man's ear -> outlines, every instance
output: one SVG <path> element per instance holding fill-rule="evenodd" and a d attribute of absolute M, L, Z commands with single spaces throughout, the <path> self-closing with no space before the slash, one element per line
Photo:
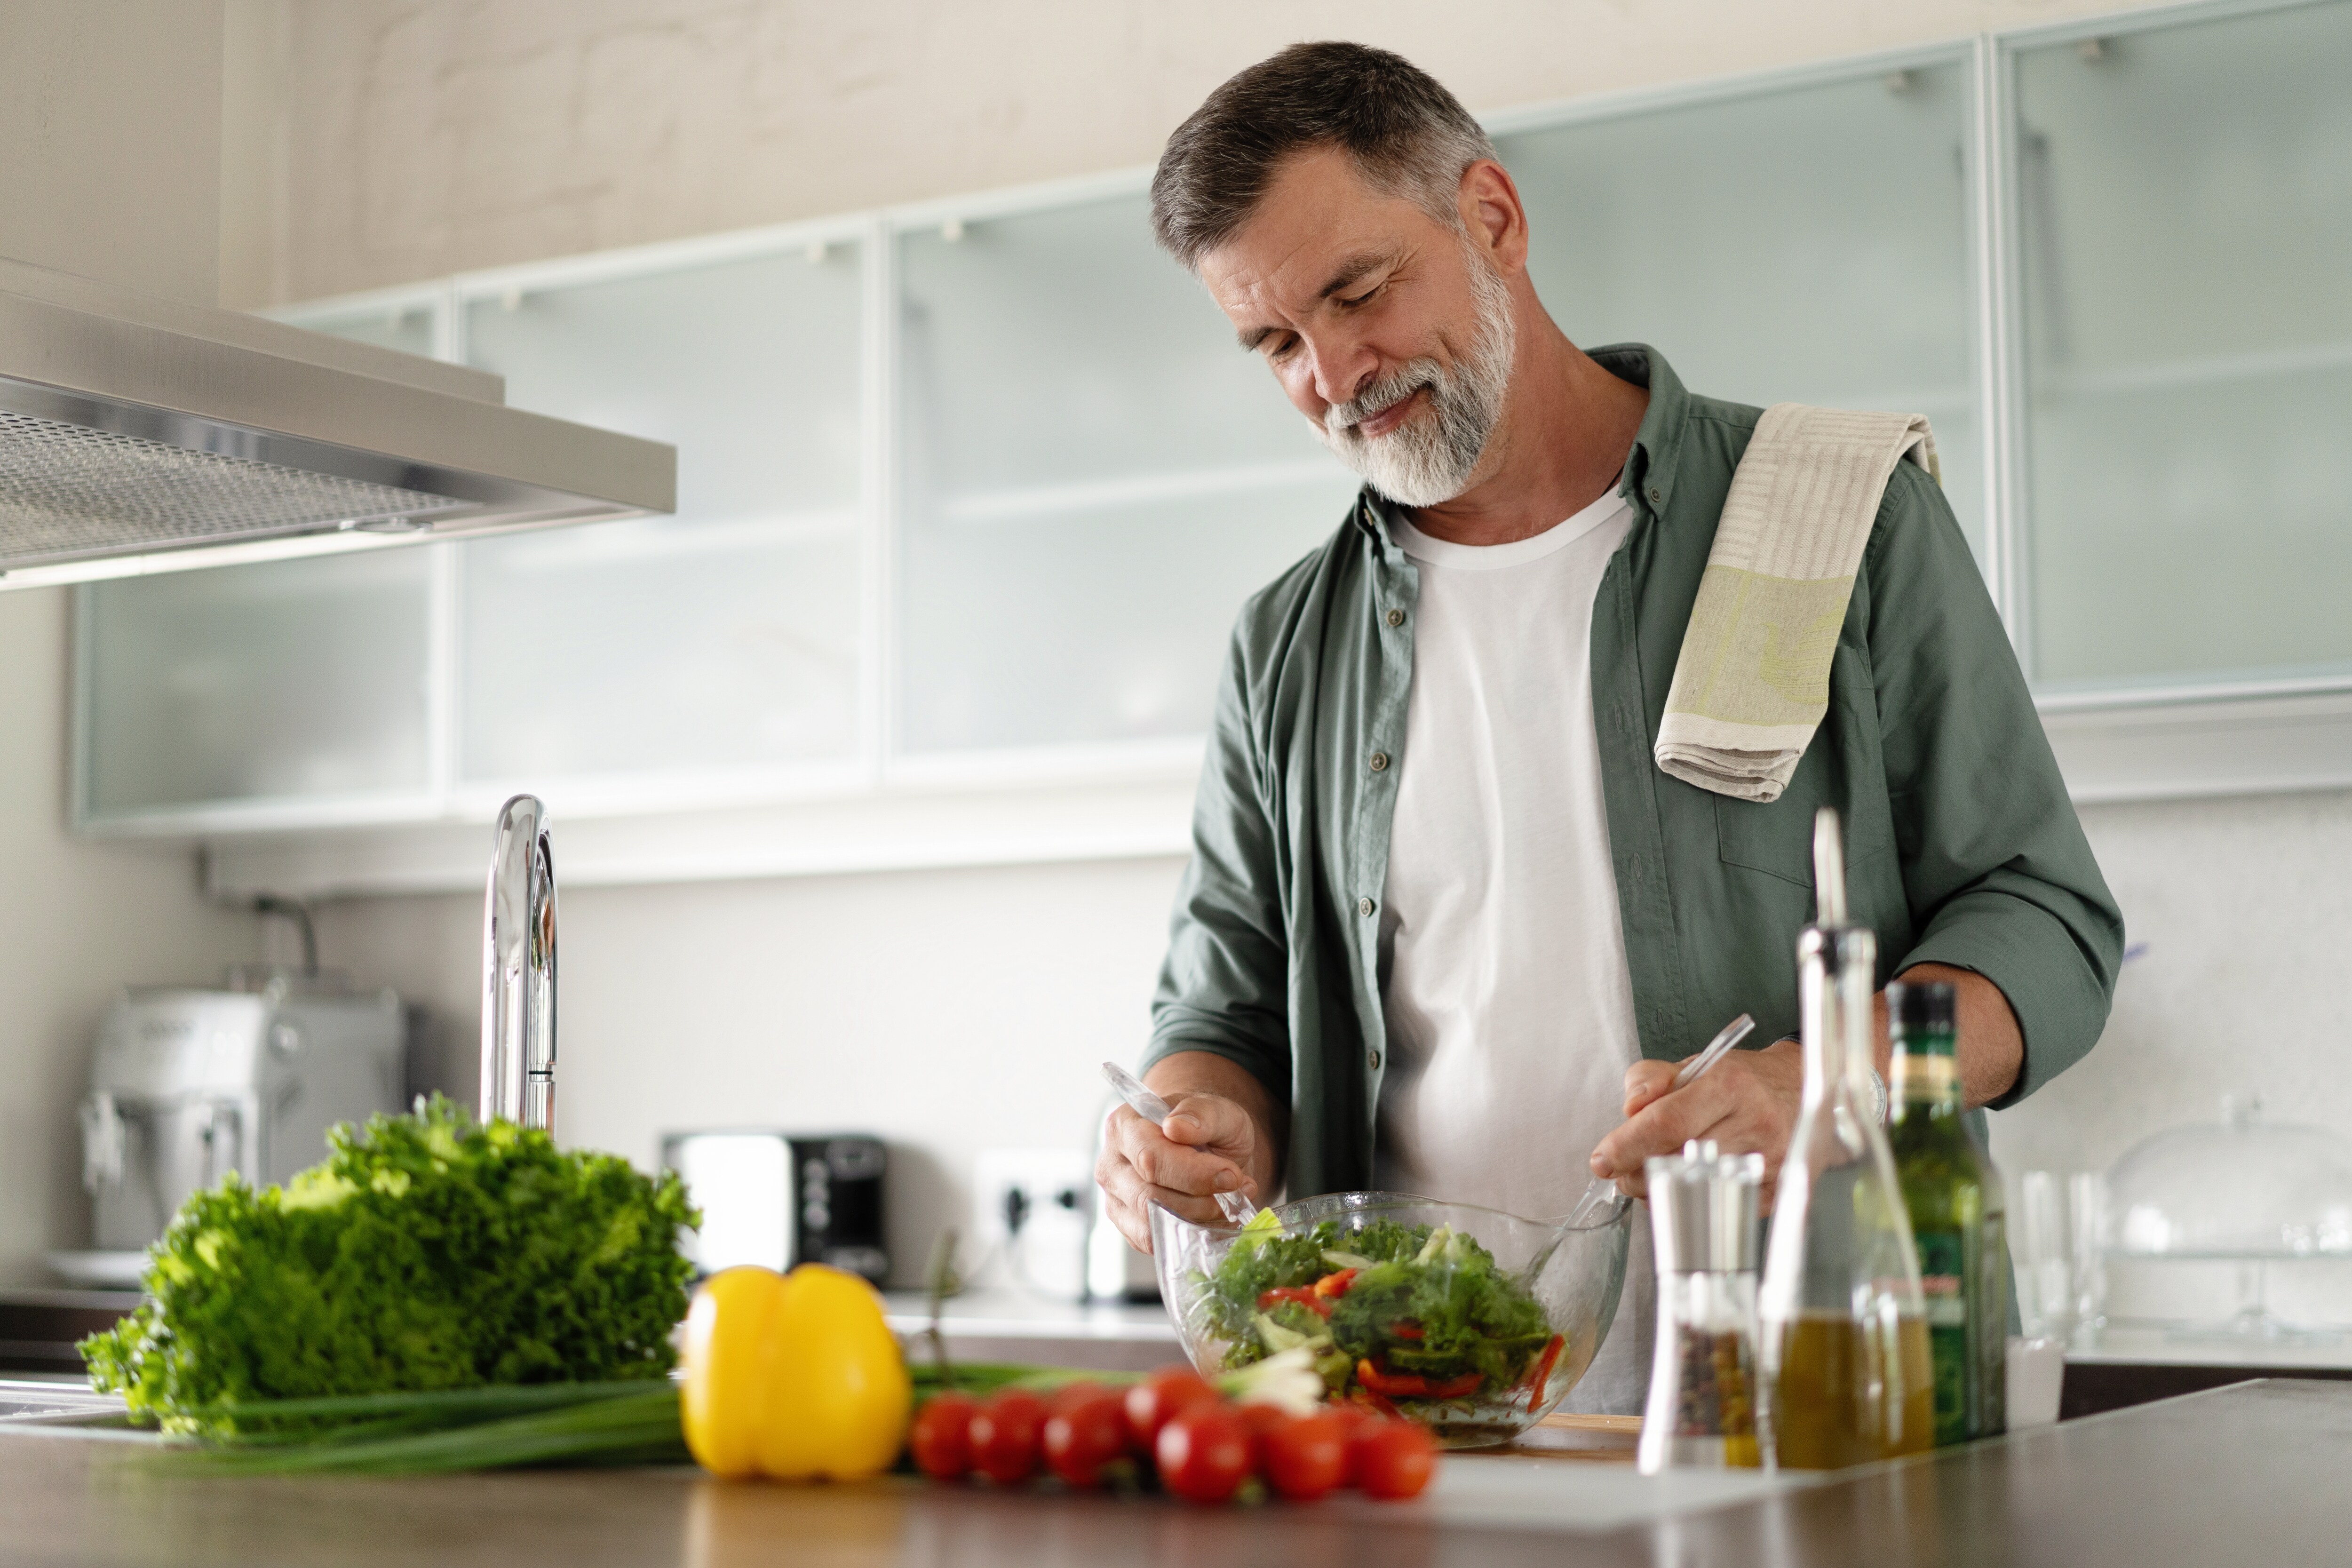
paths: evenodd
<path fill-rule="evenodd" d="M 1473 163 L 1462 174 L 1457 205 L 1465 229 L 1474 245 L 1500 273 L 1510 277 L 1525 269 L 1528 248 L 1528 229 L 1524 206 L 1513 180 L 1501 164 L 1490 158 Z"/>

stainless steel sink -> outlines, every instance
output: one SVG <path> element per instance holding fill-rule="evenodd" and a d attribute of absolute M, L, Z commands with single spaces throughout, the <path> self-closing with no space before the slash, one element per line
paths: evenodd
<path fill-rule="evenodd" d="M 96 1393 L 79 1383 L 0 1380 L 0 1426 L 14 1427 L 23 1426 L 121 1426 L 127 1418 L 125 1402 L 118 1395 Z"/>

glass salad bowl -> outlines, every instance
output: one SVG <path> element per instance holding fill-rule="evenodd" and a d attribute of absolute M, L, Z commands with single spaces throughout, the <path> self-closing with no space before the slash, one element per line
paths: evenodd
<path fill-rule="evenodd" d="M 1285 1351 L 1304 1350 L 1332 1397 L 1352 1400 L 1416 1421 L 1447 1448 L 1506 1444 L 1552 1409 L 1580 1382 L 1607 1333 L 1619 1300 L 1628 1255 L 1628 1205 L 1620 1199 L 1578 1226 L 1395 1193 L 1355 1192 L 1311 1197 L 1264 1211 L 1244 1228 L 1197 1226 L 1156 1205 L 1151 1214 L 1155 1264 L 1163 1298 L 1192 1362 L 1205 1376 L 1240 1369 Z"/>

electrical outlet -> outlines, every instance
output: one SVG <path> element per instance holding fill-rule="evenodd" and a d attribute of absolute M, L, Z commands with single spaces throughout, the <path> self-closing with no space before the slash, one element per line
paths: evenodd
<path fill-rule="evenodd" d="M 976 1161 L 974 1235 L 978 1256 L 994 1255 L 1002 1260 L 994 1278 L 1056 1298 L 1079 1300 L 1084 1296 L 1087 1234 L 1091 1219 L 1092 1162 L 1085 1152 L 1073 1149 L 982 1150 Z"/>

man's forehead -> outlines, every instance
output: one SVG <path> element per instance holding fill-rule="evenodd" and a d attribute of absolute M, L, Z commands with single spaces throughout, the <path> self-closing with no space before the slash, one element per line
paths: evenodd
<path fill-rule="evenodd" d="M 1329 293 L 1408 250 L 1430 220 L 1413 203 L 1374 189 L 1363 180 L 1348 154 L 1335 148 L 1296 154 L 1280 168 L 1251 217 L 1233 237 L 1202 255 L 1197 269 L 1211 293 L 1236 321 L 1269 311 L 1287 314 L 1310 309 Z"/>

